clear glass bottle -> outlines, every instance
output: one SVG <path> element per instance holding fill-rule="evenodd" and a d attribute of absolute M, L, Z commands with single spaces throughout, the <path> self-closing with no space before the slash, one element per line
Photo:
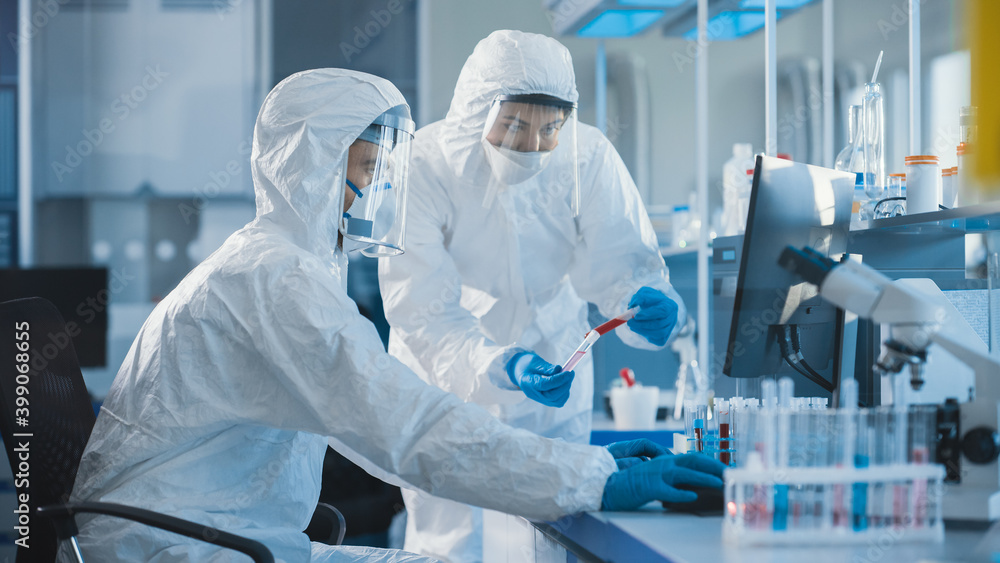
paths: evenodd
<path fill-rule="evenodd" d="M 851 105 L 848 111 L 848 143 L 837 156 L 835 162 L 835 169 L 839 171 L 854 172 L 863 172 L 863 159 L 862 145 L 860 141 L 862 106 L 858 105 Z"/>
<path fill-rule="evenodd" d="M 885 189 L 885 146 L 884 105 L 879 83 L 866 83 L 862 107 L 862 138 L 864 157 L 864 182 L 866 195 L 872 199 L 880 199 Z"/>
<path fill-rule="evenodd" d="M 978 135 L 977 118 L 978 111 L 976 106 L 963 106 L 960 110 L 960 142 L 968 145 L 972 145 L 976 144 Z"/>

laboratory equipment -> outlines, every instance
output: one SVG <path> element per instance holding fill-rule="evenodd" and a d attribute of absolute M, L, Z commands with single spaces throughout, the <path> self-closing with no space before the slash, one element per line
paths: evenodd
<path fill-rule="evenodd" d="M 845 252 L 850 219 L 851 196 L 855 175 L 759 155 L 756 165 L 747 224 L 737 278 L 728 345 L 723 362 L 723 373 L 734 378 L 791 375 L 805 394 L 818 396 L 835 388 L 844 362 L 842 356 L 843 315 L 837 308 L 818 298 L 814 290 L 777 265 L 777 259 L 783 248 L 794 241 L 804 244 L 813 241 L 823 246 L 823 253 L 834 256 Z"/>
<path fill-rule="evenodd" d="M 592 330 L 587 332 L 583 341 L 563 365 L 563 371 L 569 371 L 573 369 L 601 336 L 632 319 L 639 310 L 638 306 L 629 309 L 624 313 L 605 322 Z"/>
<path fill-rule="evenodd" d="M 850 230 L 867 229 L 870 225 L 871 221 L 874 217 L 874 207 L 865 192 L 864 179 L 864 172 L 856 172 L 855 179 L 851 217 Z"/>
<path fill-rule="evenodd" d="M 862 141 L 864 160 L 863 175 L 866 196 L 870 200 L 878 201 L 882 196 L 885 186 L 885 140 L 884 107 L 880 84 L 874 81 L 865 85 L 865 92 L 862 104 L 862 129 L 863 133 Z"/>
<path fill-rule="evenodd" d="M 954 180 L 958 194 L 958 205 L 971 205 L 979 202 L 979 193 L 971 179 L 971 160 L 975 151 L 978 140 L 978 127 L 977 123 L 978 109 L 974 106 L 965 106 L 960 109 L 959 123 L 960 127 L 960 142 L 956 150 L 957 160 L 957 169 Z"/>
<path fill-rule="evenodd" d="M 960 143 L 956 149 L 957 163 L 957 168 L 956 179 L 958 186 L 958 193 L 959 205 L 972 205 L 978 203 L 979 197 L 977 190 L 971 180 L 970 161 L 972 153 L 972 146 L 965 143 Z"/>
<path fill-rule="evenodd" d="M 915 155 L 905 157 L 907 186 L 906 193 L 906 207 L 909 214 L 933 212 L 938 210 L 942 195 L 941 180 L 941 171 L 938 157 L 933 155 Z"/>
<path fill-rule="evenodd" d="M 640 384 L 613 387 L 610 392 L 610 400 L 615 429 L 620 430 L 652 430 L 655 424 L 659 401 L 659 388 L 655 386 L 644 386 Z"/>
<path fill-rule="evenodd" d="M 969 145 L 973 145 L 977 144 L 978 138 L 978 128 L 977 124 L 978 108 L 974 106 L 963 106 L 960 110 L 959 122 L 960 126 L 960 142 Z"/>
<path fill-rule="evenodd" d="M 942 503 L 944 468 L 919 455 L 933 445 L 934 436 L 929 431 L 933 410 L 901 404 L 873 409 L 857 409 L 857 383 L 850 379 L 842 386 L 844 409 L 834 410 L 808 408 L 809 401 L 789 399 L 792 388 L 791 380 L 780 382 L 778 407 L 773 407 L 774 386 L 772 380 L 762 408 L 748 410 L 739 417 L 740 431 L 755 434 L 748 439 L 756 448 L 725 473 L 724 541 L 733 544 L 784 544 L 805 545 L 873 542 L 891 533 L 894 541 L 943 541 Z M 900 384 L 906 386 L 906 377 L 900 377 Z"/>
<path fill-rule="evenodd" d="M 684 403 L 685 434 L 688 452 L 703 452 L 705 448 L 706 431 L 707 405 L 693 400 L 689 400 Z"/>
<path fill-rule="evenodd" d="M 788 247 L 780 259 L 782 265 L 818 287 L 820 296 L 866 319 L 889 326 L 889 337 L 883 344 L 881 354 L 873 367 L 876 374 L 891 376 L 908 368 L 911 387 L 918 389 L 924 384 L 924 366 L 931 343 L 936 343 L 974 370 L 975 388 L 969 390 L 966 404 L 961 406 L 961 416 L 954 419 L 956 440 L 960 427 L 970 428 L 961 438 L 961 450 L 968 462 L 960 471 L 948 471 L 960 484 L 953 485 L 945 499 L 945 515 L 949 518 L 968 520 L 1000 520 L 1000 476 L 997 469 L 997 458 L 1000 453 L 998 406 L 1000 399 L 1000 361 L 992 357 L 977 338 L 968 336 L 952 314 L 953 307 L 932 281 L 920 279 L 892 280 L 868 266 L 854 261 L 836 263 L 808 248 L 801 251 Z"/>
<path fill-rule="evenodd" d="M 909 366 L 912 387 L 917 391 L 923 384 L 923 366 L 930 344 L 936 342 L 953 353 L 975 370 L 978 383 L 990 373 L 995 377 L 1000 371 L 1000 363 L 972 344 L 961 341 L 953 336 L 942 321 L 948 317 L 940 302 L 916 287 L 912 280 L 892 280 L 870 267 L 855 261 L 835 262 L 808 247 L 801 250 L 789 247 L 780 255 L 780 264 L 806 281 L 818 287 L 820 296 L 874 322 L 890 324 L 890 337 L 884 344 L 883 351 L 874 368 L 883 374 L 892 375 Z M 988 381 L 984 381 L 984 389 L 990 388 Z"/>
<path fill-rule="evenodd" d="M 886 197 L 878 202 L 874 209 L 874 218 L 884 218 L 905 215 L 906 211 L 905 200 L 906 186 L 906 174 L 898 173 L 888 175 Z"/>
<path fill-rule="evenodd" d="M 676 394 L 673 409 L 673 418 L 678 421 L 682 414 L 686 398 L 690 395 L 703 401 L 707 395 L 709 384 L 704 372 L 700 368 L 697 359 L 697 346 L 694 339 L 695 331 L 695 323 L 693 318 L 689 315 L 686 327 L 680 331 L 675 339 L 671 344 L 671 349 L 679 355 L 679 365 L 676 383 Z"/>
<path fill-rule="evenodd" d="M 720 400 L 715 403 L 716 409 L 715 418 L 718 429 L 718 445 L 719 461 L 728 466 L 730 465 L 732 460 L 730 439 L 731 435 L 731 411 L 730 402 L 726 400 Z"/>
<path fill-rule="evenodd" d="M 851 105 L 848 110 L 848 143 L 840 152 L 836 158 L 834 166 L 835 170 L 854 173 L 863 172 L 864 153 L 863 152 L 861 120 L 862 114 L 862 105 Z"/>

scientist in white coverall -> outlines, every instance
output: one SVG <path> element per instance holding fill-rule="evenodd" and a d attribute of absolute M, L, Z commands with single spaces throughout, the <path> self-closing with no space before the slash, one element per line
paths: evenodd
<path fill-rule="evenodd" d="M 550 37 L 515 31 L 496 31 L 479 43 L 462 68 L 446 118 L 422 128 L 415 135 L 410 180 L 406 256 L 380 261 L 380 284 L 390 331 L 389 352 L 429 382 L 484 407 L 505 423 L 546 436 L 584 444 L 590 439 L 594 388 L 590 356 L 575 368 L 576 377 L 539 393 L 531 381 L 520 381 L 510 360 L 512 351 L 535 351 L 521 356 L 542 367 L 568 359 L 589 329 L 587 302 L 595 303 L 604 317 L 614 317 L 637 305 L 638 315 L 616 333 L 630 347 L 661 349 L 685 323 L 685 306 L 671 285 L 650 221 L 627 169 L 609 140 L 596 128 L 576 123 L 577 88 L 569 50 Z M 482 510 L 409 489 L 402 490 L 408 513 L 405 549 L 456 562 L 482 561 Z"/>
<path fill-rule="evenodd" d="M 721 486 L 722 465 L 704 456 L 672 456 L 648 443 L 621 443 L 602 448 L 549 440 L 504 425 L 483 410 L 425 383 L 385 352 L 374 326 L 360 315 L 345 291 L 347 261 L 339 239 L 376 257 L 401 253 L 409 141 L 413 131 L 404 97 L 386 80 L 354 71 L 323 69 L 294 74 L 275 87 L 264 102 L 255 125 L 252 164 L 258 216 L 189 274 L 151 313 L 133 344 L 102 407 L 80 465 L 71 500 L 106 501 L 151 509 L 261 541 L 283 562 L 332 561 L 410 562 L 430 560 L 400 551 L 311 543 L 303 532 L 319 499 L 321 466 L 328 441 L 336 450 L 385 479 L 439 495 L 530 517 L 548 519 L 584 510 L 633 508 L 654 499 L 693 500 L 694 494 L 670 486 L 681 483 Z M 244 555 L 117 518 L 80 516 L 80 546 L 88 562 L 247 562 Z M 73 560 L 65 543 L 59 560 Z"/>

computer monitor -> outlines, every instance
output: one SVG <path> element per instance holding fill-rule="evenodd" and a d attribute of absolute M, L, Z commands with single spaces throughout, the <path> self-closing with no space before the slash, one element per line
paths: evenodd
<path fill-rule="evenodd" d="M 107 307 L 110 296 L 108 288 L 108 272 L 106 268 L 35 268 L 31 269 L 0 269 L 0 301 L 31 297 L 41 297 L 53 303 L 67 324 L 74 323 L 72 330 L 68 330 L 81 367 L 101 367 L 107 364 L 106 354 L 108 325 Z M 58 342 L 62 335 L 43 335 L 39 337 Z"/>
<path fill-rule="evenodd" d="M 816 287 L 804 282 L 777 264 L 780 254 L 789 245 L 799 248 L 809 246 L 835 260 L 846 252 L 855 175 L 771 157 L 757 156 L 735 296 L 733 315 L 723 373 L 732 378 L 791 375 L 795 381 L 798 395 L 819 396 L 820 389 L 830 394 L 838 386 L 844 325 L 844 314 L 818 296 Z"/>

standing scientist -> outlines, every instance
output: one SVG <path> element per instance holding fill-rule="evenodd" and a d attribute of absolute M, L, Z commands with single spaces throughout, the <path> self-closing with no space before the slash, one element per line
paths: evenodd
<path fill-rule="evenodd" d="M 380 262 L 380 283 L 387 318 L 391 326 L 389 351 L 425 380 L 483 407 L 506 423 L 544 436 L 584 444 L 590 439 L 593 397 L 593 368 L 589 358 L 578 365 L 572 378 L 553 364 L 569 357 L 588 330 L 587 302 L 596 304 L 603 315 L 610 318 L 638 306 L 638 314 L 616 333 L 628 346 L 657 350 L 668 343 L 685 321 L 685 308 L 672 286 L 653 230 L 631 176 L 613 146 L 598 129 L 576 122 L 577 91 L 570 53 L 560 43 L 543 35 L 498 30 L 480 42 L 463 67 L 447 117 L 423 128 L 415 135 L 410 179 L 412 196 L 407 212 L 407 255 Z M 411 489 L 403 491 L 408 513 L 406 549 L 452 561 L 482 561 L 482 510 Z"/>

